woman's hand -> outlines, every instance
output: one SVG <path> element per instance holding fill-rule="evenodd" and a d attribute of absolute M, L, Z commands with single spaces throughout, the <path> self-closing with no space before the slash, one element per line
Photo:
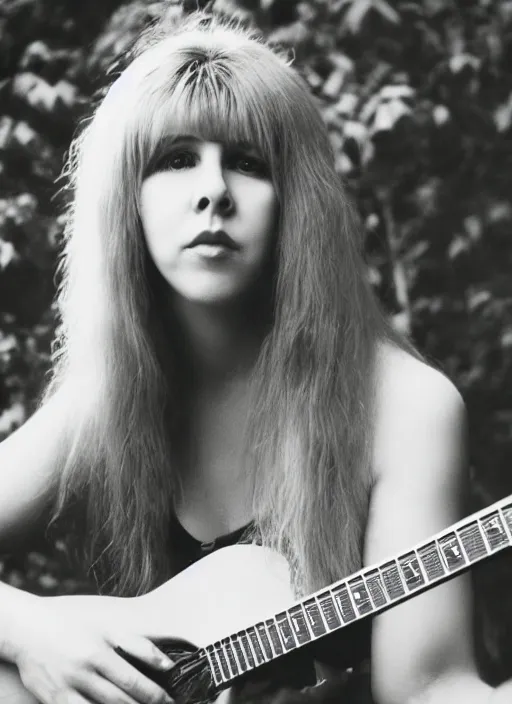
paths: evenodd
<path fill-rule="evenodd" d="M 159 671 L 169 670 L 173 663 L 148 638 L 131 625 L 129 609 L 131 599 L 91 596 L 68 596 L 64 597 L 34 597 L 23 616 L 25 621 L 16 624 L 16 635 L 10 639 L 13 645 L 13 659 L 18 668 L 23 685 L 43 704 L 90 704 L 162 704 L 173 701 L 160 687 L 127 662 L 116 650 L 121 650 Z"/>

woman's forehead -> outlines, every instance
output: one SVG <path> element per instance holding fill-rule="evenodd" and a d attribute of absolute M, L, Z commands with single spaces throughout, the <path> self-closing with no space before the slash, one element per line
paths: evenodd
<path fill-rule="evenodd" d="M 254 141 L 243 139 L 237 139 L 230 135 L 222 139 L 209 139 L 200 134 L 184 133 L 178 131 L 173 133 L 163 134 L 159 140 L 159 147 L 170 147 L 174 145 L 188 144 L 197 145 L 206 142 L 217 143 L 227 149 L 248 150 L 257 150 L 258 148 Z"/>
<path fill-rule="evenodd" d="M 217 86 L 215 90 L 208 84 L 188 84 L 182 82 L 171 91 L 164 90 L 148 95 L 148 100 L 141 100 L 135 110 L 136 131 L 146 147 L 142 151 L 149 157 L 174 143 L 178 136 L 183 139 L 187 137 L 255 151 L 260 157 L 272 162 L 276 156 L 280 130 L 275 121 L 275 113 L 269 106 L 268 96 L 252 95 L 250 90 L 241 90 L 236 82 Z"/>
<path fill-rule="evenodd" d="M 199 120 L 189 119 L 185 116 L 173 115 L 171 119 L 162 123 L 153 131 L 151 148 L 160 151 L 178 143 L 196 144 L 200 142 L 211 142 L 218 143 L 227 148 L 253 151 L 258 152 L 262 156 L 267 156 L 268 147 L 265 140 L 261 140 L 258 130 L 252 128 L 240 120 L 231 120 L 227 115 L 224 120 L 216 119 L 213 115 L 210 119 L 203 117 Z"/>

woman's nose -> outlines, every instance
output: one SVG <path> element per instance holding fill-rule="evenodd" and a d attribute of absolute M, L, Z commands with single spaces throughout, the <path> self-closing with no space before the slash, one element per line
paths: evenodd
<path fill-rule="evenodd" d="M 203 172 L 199 178 L 197 184 L 195 197 L 196 209 L 200 212 L 210 208 L 216 213 L 227 215 L 231 213 L 234 209 L 234 202 L 225 179 L 222 168 L 220 164 L 210 165 L 204 168 Z"/>
<path fill-rule="evenodd" d="M 227 191 L 219 198 L 204 195 L 198 199 L 197 206 L 198 213 L 206 210 L 210 207 L 215 212 L 226 216 L 232 213 L 234 209 L 233 201 L 230 195 Z"/>

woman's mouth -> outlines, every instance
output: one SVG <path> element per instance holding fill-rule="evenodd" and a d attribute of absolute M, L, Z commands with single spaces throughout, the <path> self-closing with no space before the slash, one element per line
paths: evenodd
<path fill-rule="evenodd" d="M 186 246 L 186 250 L 200 257 L 212 260 L 218 260 L 227 258 L 233 255 L 240 247 L 235 242 L 225 231 L 221 230 L 212 231 L 210 230 L 204 230 L 198 235 Z"/>
<path fill-rule="evenodd" d="M 222 244 L 198 244 L 188 248 L 187 251 L 198 256 L 210 259 L 223 259 L 232 256 L 234 252 L 232 248 Z"/>

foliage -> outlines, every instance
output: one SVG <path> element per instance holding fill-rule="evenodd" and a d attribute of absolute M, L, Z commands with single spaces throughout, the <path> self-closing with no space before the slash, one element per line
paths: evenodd
<path fill-rule="evenodd" d="M 469 409 L 471 450 L 471 508 L 475 509 L 512 492 L 509 469 L 512 457 L 512 293 L 510 283 L 512 206 L 507 185 L 512 162 L 512 74 L 507 70 L 512 53 L 512 2 L 508 0 L 311 0 L 213 0 L 215 11 L 234 13 L 260 26 L 272 40 L 294 52 L 295 63 L 319 102 L 330 131 L 339 172 L 358 201 L 363 221 L 372 283 L 395 320 L 457 384 Z M 1 64 L 0 87 L 0 413 L 0 434 L 6 436 L 30 414 L 48 367 L 54 320 L 52 301 L 62 223 L 58 175 L 73 132 L 120 50 L 130 45 L 144 24 L 158 12 L 159 3 L 144 1 L 5 0 L 0 7 Z M 509 559 L 497 559 L 475 571 L 478 654 L 486 678 L 496 681 L 512 676 L 512 567 Z M 80 584 L 64 575 L 62 560 L 35 551 L 12 563 L 12 557 L 4 563 L 3 578 L 44 593 L 77 589 Z M 206 2 L 183 0 L 185 12 Z"/>

